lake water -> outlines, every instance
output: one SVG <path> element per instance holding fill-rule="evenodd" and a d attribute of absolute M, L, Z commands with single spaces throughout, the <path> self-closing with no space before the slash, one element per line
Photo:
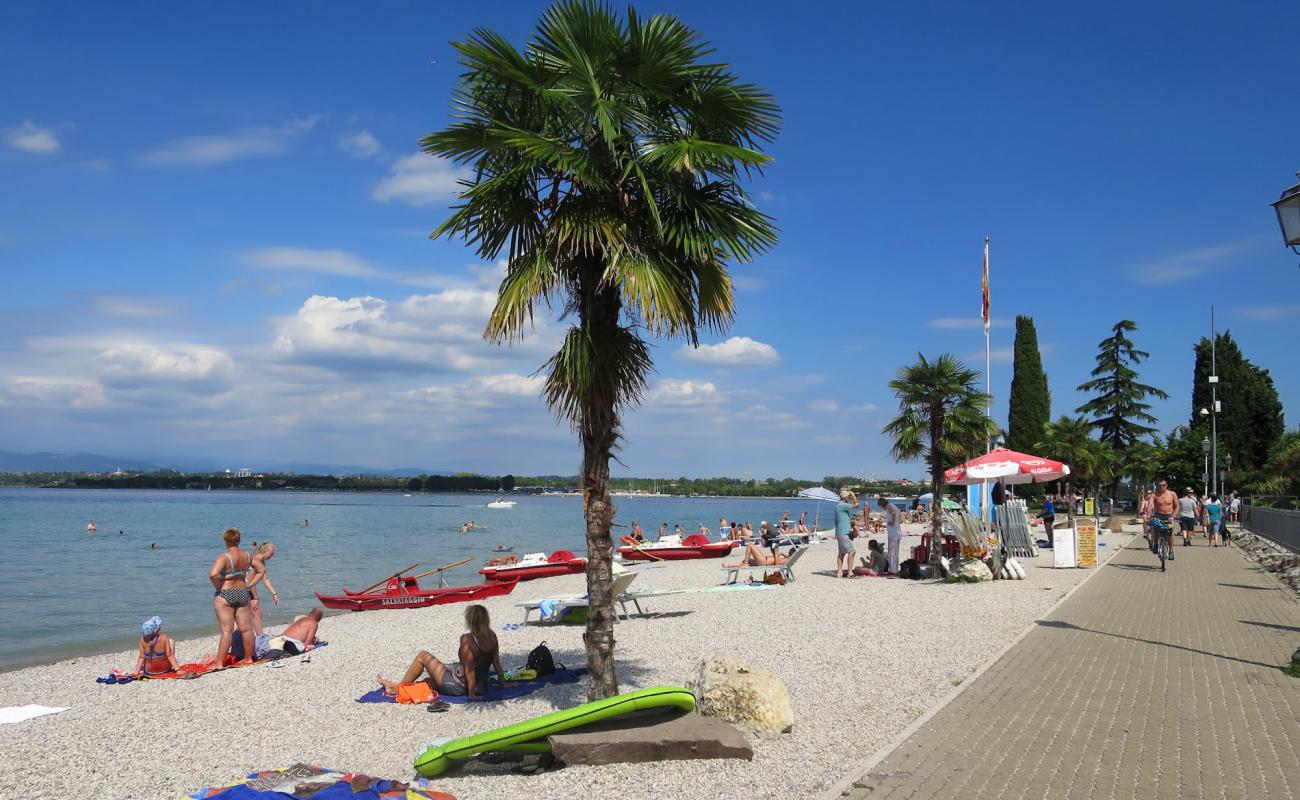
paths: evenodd
<path fill-rule="evenodd" d="M 574 497 L 511 496 L 519 503 L 512 509 L 487 509 L 487 495 L 241 492 L 25 489 L 0 489 L 0 543 L 10 555 L 0 576 L 0 669 L 83 653 L 134 647 L 140 622 L 154 614 L 162 615 L 167 632 L 176 636 L 216 630 L 208 570 L 223 548 L 221 534 L 228 526 L 241 529 L 243 547 L 270 539 L 278 549 L 268 568 L 281 599 L 281 606 L 263 605 L 266 625 L 286 622 L 316 604 L 314 592 L 335 593 L 343 586 L 360 589 L 413 562 L 428 570 L 469 556 L 473 561 L 447 572 L 450 585 L 480 583 L 477 570 L 499 542 L 517 554 L 564 549 L 585 553 L 581 499 Z M 618 524 L 628 526 L 636 519 L 652 537 L 662 522 L 693 530 L 704 522 L 715 535 L 719 516 L 758 523 L 807 510 L 810 519 L 819 504 L 806 500 L 727 498 L 616 498 Z M 459 526 L 470 519 L 488 528 L 461 535 Z M 832 519 L 829 504 L 820 505 L 822 524 Z M 99 530 L 91 537 L 84 530 L 91 519 Z"/>

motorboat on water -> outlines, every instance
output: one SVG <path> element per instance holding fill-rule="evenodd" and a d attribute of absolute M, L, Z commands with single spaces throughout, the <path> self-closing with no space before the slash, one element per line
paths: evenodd
<path fill-rule="evenodd" d="M 517 560 L 514 556 L 492 558 L 479 571 L 488 582 L 514 580 L 523 581 L 569 574 L 582 573 L 586 568 L 586 559 L 566 550 L 557 550 L 548 556 L 545 552 L 530 553 Z"/>
<path fill-rule="evenodd" d="M 733 541 L 710 542 L 707 537 L 700 534 L 691 534 L 684 538 L 675 534 L 668 534 L 660 537 L 657 541 L 619 547 L 618 552 L 623 559 L 637 561 L 680 560 L 711 558 L 720 558 L 728 554 L 737 543 Z"/>
<path fill-rule="evenodd" d="M 504 499 L 505 498 L 497 498 L 497 499 L 486 504 L 486 508 L 501 509 L 506 509 L 515 507 L 516 501 Z"/>

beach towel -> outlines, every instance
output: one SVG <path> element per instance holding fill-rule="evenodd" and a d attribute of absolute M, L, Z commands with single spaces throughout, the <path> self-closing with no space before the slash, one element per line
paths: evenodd
<path fill-rule="evenodd" d="M 193 662 L 180 665 L 177 671 L 147 676 L 140 676 L 119 670 L 113 670 L 106 676 L 96 678 L 96 683 L 118 685 L 147 680 L 196 678 L 205 674 L 216 671 L 211 665 L 201 662 Z M 238 664 L 233 656 L 227 655 L 225 668 L 230 669 L 264 664 L 283 658 L 292 657 L 282 653 L 261 659 L 248 664 Z M 307 647 L 307 653 L 327 645 L 326 641 L 320 641 Z"/>
<path fill-rule="evenodd" d="M 327 769 L 312 765 L 296 764 L 286 769 L 261 771 L 250 774 L 242 781 L 230 785 L 204 788 L 184 796 L 184 800 L 207 800 L 214 797 L 223 800 L 415 800 L 419 798 L 427 800 L 455 800 L 453 795 L 432 790 L 428 781 L 420 779 L 415 785 L 353 773 Z"/>
<path fill-rule="evenodd" d="M 0 724 L 6 724 L 15 723 L 50 714 L 54 714 L 69 710 L 65 707 L 52 707 L 35 704 L 21 706 L 0 708 Z"/>
<path fill-rule="evenodd" d="M 534 680 L 517 682 L 510 689 L 503 689 L 494 678 L 490 679 L 488 689 L 483 699 L 484 702 L 496 702 L 514 699 L 528 695 L 549 684 L 575 684 L 586 672 L 586 668 L 576 669 L 560 668 L 550 675 L 540 677 Z M 357 703 L 396 703 L 395 698 L 385 694 L 382 688 L 377 688 L 358 697 Z M 438 699 L 451 704 L 465 704 L 469 702 L 468 696 L 453 696 L 440 693 Z"/>

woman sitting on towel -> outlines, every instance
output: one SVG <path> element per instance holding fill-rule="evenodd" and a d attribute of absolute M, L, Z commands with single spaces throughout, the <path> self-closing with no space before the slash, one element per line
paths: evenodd
<path fill-rule="evenodd" d="M 783 564 L 788 560 L 787 556 L 778 552 L 765 553 L 751 542 L 746 544 L 743 560 L 734 564 L 725 564 L 724 567 L 763 566 L 773 566 Z"/>
<path fill-rule="evenodd" d="M 505 674 L 500 661 L 498 640 L 491 628 L 488 611 L 483 605 L 473 604 L 465 609 L 465 623 L 469 631 L 460 637 L 459 660 L 451 665 L 445 664 L 426 651 L 419 651 L 399 682 L 394 682 L 377 675 L 377 681 L 388 696 L 396 695 L 399 683 L 413 683 L 427 672 L 426 682 L 441 695 L 454 696 L 467 696 L 471 701 L 486 695 L 489 666 L 494 670 L 502 688 L 510 688 L 511 684 L 503 679 Z"/>
<path fill-rule="evenodd" d="M 869 558 L 860 559 L 863 566 L 854 568 L 854 574 L 861 575 L 882 575 L 888 573 L 888 558 L 884 552 L 878 540 L 872 538 L 868 543 Z"/>
<path fill-rule="evenodd" d="M 139 643 L 139 656 L 134 674 L 145 677 L 179 671 L 179 666 L 175 657 L 173 640 L 161 631 L 162 619 L 155 614 L 141 625 L 141 637 Z"/>

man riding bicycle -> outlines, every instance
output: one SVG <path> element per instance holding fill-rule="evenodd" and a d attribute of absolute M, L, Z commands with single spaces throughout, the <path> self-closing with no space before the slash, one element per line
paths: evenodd
<path fill-rule="evenodd" d="M 1158 537 L 1163 537 L 1167 542 L 1170 561 L 1174 558 L 1172 547 L 1173 527 L 1172 520 L 1178 509 L 1178 497 L 1176 493 L 1168 489 L 1168 484 L 1166 480 L 1160 480 L 1157 485 L 1157 490 L 1151 502 L 1152 538 L 1153 550 L 1158 548 L 1159 541 Z M 1154 520 L 1159 520 L 1161 524 L 1155 524 Z"/>

